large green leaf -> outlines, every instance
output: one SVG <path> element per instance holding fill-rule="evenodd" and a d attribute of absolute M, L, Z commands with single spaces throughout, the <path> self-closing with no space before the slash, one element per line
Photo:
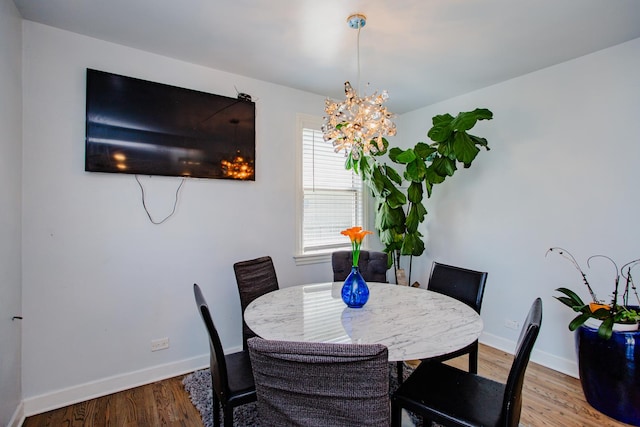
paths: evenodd
<path fill-rule="evenodd" d="M 611 316 L 611 312 L 609 309 L 601 308 L 599 308 L 595 310 L 597 311 L 592 312 L 592 317 L 599 319 L 604 319 Z M 584 306 L 587 307 L 589 306 Z"/>
<path fill-rule="evenodd" d="M 422 159 L 426 161 L 430 155 L 431 155 L 437 151 L 436 148 L 433 147 L 423 142 L 418 142 L 414 148 L 414 151 L 417 156 Z"/>
<path fill-rule="evenodd" d="M 421 182 L 411 182 L 408 188 L 407 193 L 407 197 L 410 203 L 417 203 L 422 201 L 423 197 L 423 187 Z"/>
<path fill-rule="evenodd" d="M 419 224 L 423 221 L 426 213 L 426 209 L 424 207 L 421 203 L 411 204 L 406 220 L 406 225 L 407 233 L 413 233 L 417 232 Z"/>
<path fill-rule="evenodd" d="M 356 170 L 355 167 L 357 167 L 353 164 L 357 162 L 353 157 L 351 153 L 349 152 L 347 155 L 345 162 L 345 169 L 348 170 Z"/>
<path fill-rule="evenodd" d="M 488 143 L 486 139 L 484 138 L 478 137 L 474 135 L 468 135 L 474 144 L 479 145 L 485 147 L 487 151 L 490 151 L 490 148 L 488 147 Z"/>
<path fill-rule="evenodd" d="M 416 231 L 415 233 L 406 233 L 402 246 L 401 251 L 401 255 L 408 255 L 419 256 L 423 253 L 425 248 L 424 243 L 421 238 L 420 233 Z"/>
<path fill-rule="evenodd" d="M 460 112 L 456 118 L 452 121 L 451 126 L 454 130 L 461 131 L 465 131 L 470 129 L 474 127 L 477 121 L 476 113 L 472 112 Z"/>
<path fill-rule="evenodd" d="M 440 143 L 437 148 L 437 152 L 443 157 L 449 158 L 453 160 L 456 158 L 454 149 L 453 144 L 453 138 L 454 134 L 451 133 L 446 141 Z"/>
<path fill-rule="evenodd" d="M 376 229 L 380 230 L 397 229 L 398 226 L 403 227 L 406 219 L 404 212 L 402 208 L 395 208 L 391 207 L 388 203 L 384 202 L 379 208 L 376 216 L 375 225 Z"/>
<path fill-rule="evenodd" d="M 426 165 L 423 159 L 417 156 L 415 159 L 406 165 L 406 169 L 404 175 L 407 180 L 414 182 L 419 182 L 423 181 L 426 173 Z"/>
<path fill-rule="evenodd" d="M 397 147 L 394 147 L 389 150 L 389 157 L 393 162 L 400 163 L 396 161 L 396 160 L 399 155 L 403 153 L 403 150 Z"/>
<path fill-rule="evenodd" d="M 425 183 L 436 184 L 442 183 L 445 180 L 446 174 L 439 174 L 433 164 L 431 166 L 427 168 L 426 175 Z M 431 188 L 427 188 L 427 190 L 430 197 L 431 192 Z"/>
<path fill-rule="evenodd" d="M 476 108 L 473 112 L 478 120 L 490 120 L 493 118 L 493 114 L 490 110 L 483 108 Z"/>
<path fill-rule="evenodd" d="M 585 304 L 579 296 L 573 291 L 565 287 L 561 287 L 556 289 L 556 291 L 561 293 L 565 295 L 570 298 L 571 302 L 571 304 L 565 304 L 571 307 L 578 305 L 576 306 L 585 306 Z"/>
<path fill-rule="evenodd" d="M 438 115 L 433 117 L 432 121 L 433 125 L 431 129 L 428 131 L 427 136 L 432 140 L 436 142 L 442 142 L 447 140 L 452 131 L 451 124 L 453 120 L 453 116 L 449 114 L 444 114 L 442 115 Z"/>
<path fill-rule="evenodd" d="M 371 177 L 372 171 L 376 164 L 375 160 L 370 157 L 366 156 L 365 156 L 360 159 L 359 165 L 360 163 L 360 175 L 365 181 Z"/>
<path fill-rule="evenodd" d="M 585 313 L 582 313 L 572 320 L 569 325 L 569 330 L 574 331 L 581 325 L 591 316 Z"/>
<path fill-rule="evenodd" d="M 450 159 L 446 157 L 439 157 L 434 160 L 431 166 L 436 173 L 441 176 L 452 176 L 457 168 L 454 160 Z"/>
<path fill-rule="evenodd" d="M 468 168 L 477 155 L 479 150 L 472 141 L 466 133 L 462 132 L 456 132 L 454 139 L 453 148 L 456 154 L 456 159 L 464 164 L 465 168 Z"/>
<path fill-rule="evenodd" d="M 393 208 L 401 208 L 406 202 L 406 196 L 400 190 L 395 187 L 390 188 L 390 192 L 387 196 L 387 201 L 389 205 Z"/>
<path fill-rule="evenodd" d="M 397 154 L 393 160 L 394 162 L 403 164 L 407 164 L 411 162 L 416 159 L 416 155 L 413 150 L 414 149 L 407 149 L 401 153 Z"/>
<path fill-rule="evenodd" d="M 379 233 L 379 236 L 381 243 L 385 245 L 385 252 L 389 253 L 388 249 L 392 249 L 390 247 L 394 245 L 393 235 L 391 230 L 382 230 L 378 229 Z"/>
<path fill-rule="evenodd" d="M 386 233 L 382 233 L 389 229 L 390 217 L 390 209 L 389 205 L 384 201 L 378 208 L 376 213 L 374 226 L 380 233 L 380 238 L 383 243 L 387 243 Z"/>
<path fill-rule="evenodd" d="M 369 185 L 376 195 L 377 197 L 382 196 L 385 189 L 385 178 L 386 178 L 378 168 L 372 168 L 371 173 L 369 181 Z"/>
<path fill-rule="evenodd" d="M 390 229 L 391 230 L 386 230 L 381 233 L 381 241 L 385 246 L 385 252 L 389 254 L 397 250 L 401 249 L 404 236 L 404 233 L 400 234 L 395 232 L 394 230 Z"/>
<path fill-rule="evenodd" d="M 451 123 L 454 119 L 454 118 L 451 114 L 447 113 L 439 115 L 437 115 L 432 118 L 432 123 L 434 126 L 439 125 L 447 125 Z"/>
<path fill-rule="evenodd" d="M 424 183 L 425 189 L 427 193 L 427 197 L 431 197 L 433 186 L 432 181 L 431 181 L 428 179 L 426 179 Z M 443 178 L 442 178 L 443 180 L 445 179 Z"/>
<path fill-rule="evenodd" d="M 415 233 L 417 230 L 420 223 L 420 218 L 418 214 L 418 213 L 414 207 L 414 205 L 411 205 L 408 214 L 406 218 L 406 227 L 407 233 Z"/>
<path fill-rule="evenodd" d="M 567 297 L 553 297 L 555 298 L 562 303 L 566 305 L 576 312 L 581 312 L 584 306 L 576 305 L 574 305 L 574 301 Z"/>
<path fill-rule="evenodd" d="M 389 179 L 396 183 L 396 184 L 401 185 L 402 183 L 402 178 L 398 172 L 390 166 L 389 166 L 385 164 L 384 167 L 385 172 Z"/>
<path fill-rule="evenodd" d="M 611 338 L 612 334 L 613 327 L 614 321 L 613 317 L 609 317 L 604 320 L 603 321 L 598 330 L 598 336 L 603 339 L 607 340 Z"/>

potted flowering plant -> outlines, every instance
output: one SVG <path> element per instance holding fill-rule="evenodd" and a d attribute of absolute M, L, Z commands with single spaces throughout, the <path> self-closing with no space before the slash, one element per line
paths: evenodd
<path fill-rule="evenodd" d="M 563 295 L 555 298 L 579 314 L 569 324 L 569 329 L 575 332 L 575 347 L 577 356 L 580 381 L 586 400 L 597 410 L 617 420 L 636 426 L 640 425 L 640 368 L 637 364 L 640 359 L 640 347 L 634 344 L 640 340 L 640 332 L 637 328 L 640 317 L 640 299 L 633 281 L 631 270 L 640 263 L 640 258 L 624 264 L 620 269 L 611 258 L 601 255 L 596 255 L 587 259 L 587 267 L 594 258 L 601 258 L 610 262 L 615 268 L 613 294 L 610 302 L 598 299 L 585 274 L 573 256 L 564 249 L 555 247 L 546 252 L 556 253 L 569 260 L 580 273 L 591 298 L 591 303 L 584 303 L 576 293 L 567 288 L 555 289 Z M 636 330 L 624 331 L 617 329 L 618 325 L 631 326 Z M 635 298 L 633 306 L 629 300 L 632 293 Z M 600 322 L 598 326 L 588 324 L 594 320 Z M 625 285 L 620 289 L 622 281 Z"/>
<path fill-rule="evenodd" d="M 579 314 L 569 323 L 569 330 L 574 331 L 590 319 L 595 319 L 599 321 L 598 334 L 601 338 L 607 339 L 611 337 L 615 324 L 624 324 L 637 325 L 640 320 L 640 312 L 638 308 L 640 301 L 631 273 L 631 269 L 640 263 L 640 258 L 624 264 L 619 270 L 613 259 L 603 255 L 595 255 L 588 258 L 587 263 L 588 268 L 592 259 L 597 258 L 602 258 L 612 263 L 615 268 L 614 284 L 612 298 L 609 302 L 598 299 L 585 274 L 573 256 L 567 251 L 561 248 L 554 247 L 549 249 L 547 253 L 557 253 L 570 261 L 579 272 L 591 298 L 590 302 L 586 303 L 573 291 L 565 287 L 558 288 L 557 291 L 564 295 L 554 297 L 559 301 Z M 636 304 L 630 305 L 629 298 L 633 292 Z M 624 280 L 624 288 L 620 289 L 621 276 Z"/>

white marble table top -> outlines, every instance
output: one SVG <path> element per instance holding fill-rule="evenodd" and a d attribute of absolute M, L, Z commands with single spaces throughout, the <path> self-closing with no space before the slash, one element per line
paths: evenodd
<path fill-rule="evenodd" d="M 357 309 L 348 308 L 340 297 L 342 282 L 334 282 L 287 287 L 268 293 L 256 299 L 245 309 L 244 316 L 245 322 L 255 333 L 265 339 L 293 341 L 349 343 L 382 343 L 388 348 L 390 361 L 397 361 L 429 358 L 449 353 L 464 347 L 478 338 L 483 328 L 483 323 L 480 317 L 472 308 L 448 296 L 422 289 L 383 283 L 368 283 L 370 290 L 370 298 L 364 307 Z"/>

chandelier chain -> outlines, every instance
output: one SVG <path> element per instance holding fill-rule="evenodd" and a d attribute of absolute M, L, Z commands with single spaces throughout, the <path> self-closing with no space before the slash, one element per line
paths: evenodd
<path fill-rule="evenodd" d="M 362 92 L 361 93 L 360 80 L 361 76 L 360 59 L 360 31 L 362 27 L 360 21 L 358 21 L 357 42 L 357 95 L 359 96 Z"/>

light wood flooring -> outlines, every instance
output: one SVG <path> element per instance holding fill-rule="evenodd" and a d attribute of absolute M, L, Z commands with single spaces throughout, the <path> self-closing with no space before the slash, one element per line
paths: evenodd
<path fill-rule="evenodd" d="M 186 426 L 203 427 L 199 413 L 191 403 L 181 383 L 183 377 L 177 377 L 158 382 L 29 417 L 24 422 L 23 427 L 44 427 L 115 426 L 119 427 L 138 426 Z M 627 426 L 600 413 L 591 407 L 585 400 L 578 380 L 536 364 L 530 363 L 526 374 L 523 393 L 523 406 L 520 424 L 524 427 L 604 427 Z M 511 355 L 487 346 L 480 345 L 479 374 L 504 382 L 512 360 Z M 467 365 L 466 355 L 449 363 L 465 369 Z"/>

